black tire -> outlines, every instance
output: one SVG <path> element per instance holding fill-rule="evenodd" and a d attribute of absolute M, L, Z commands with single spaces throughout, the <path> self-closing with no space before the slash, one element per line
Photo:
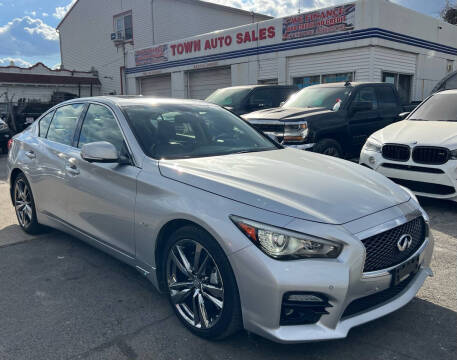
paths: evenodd
<path fill-rule="evenodd" d="M 229 262 L 224 252 L 214 238 L 201 228 L 194 226 L 185 226 L 175 231 L 166 242 L 162 256 L 162 265 L 164 280 L 167 285 L 167 289 L 169 301 L 177 316 L 184 326 L 197 335 L 204 338 L 214 340 L 221 340 L 239 331 L 242 327 L 242 318 L 240 300 L 236 280 Z M 213 326 L 206 328 L 198 328 L 194 325 L 190 324 L 180 312 L 177 305 L 172 301 L 171 291 L 169 285 L 169 263 L 172 249 L 176 249 L 175 246 L 189 240 L 199 243 L 210 256 L 216 265 L 222 279 L 223 297 L 223 307 Z M 207 299 L 207 306 L 212 304 Z M 192 298 L 187 301 L 192 301 Z"/>
<path fill-rule="evenodd" d="M 336 140 L 330 139 L 323 139 L 318 142 L 314 147 L 314 152 L 320 153 L 326 155 L 341 158 L 343 158 L 344 154 L 341 146 Z"/>
<path fill-rule="evenodd" d="M 23 172 L 15 178 L 13 186 L 13 203 L 15 208 L 16 214 L 19 224 L 24 231 L 29 234 L 33 235 L 41 233 L 45 228 L 37 222 L 36 209 L 32 191 L 29 183 Z M 18 186 L 21 186 L 22 184 L 26 187 L 29 194 L 27 198 L 31 209 L 31 215 L 29 221 L 25 222 L 21 220 L 20 215 L 20 211 L 18 205 L 19 198 L 18 200 L 17 194 Z"/>

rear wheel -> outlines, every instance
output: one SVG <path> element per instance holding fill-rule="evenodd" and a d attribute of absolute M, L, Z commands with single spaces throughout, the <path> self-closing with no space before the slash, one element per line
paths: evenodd
<path fill-rule="evenodd" d="M 26 178 L 24 174 L 19 174 L 16 178 L 14 182 L 14 191 L 13 195 L 14 205 L 17 217 L 19 224 L 24 231 L 30 234 L 36 234 L 42 231 L 42 226 L 38 223 L 36 214 L 36 210 L 33 196 L 30 185 Z"/>
<path fill-rule="evenodd" d="M 213 238 L 203 230 L 197 227 L 187 226 L 176 231 L 168 240 L 165 249 L 164 263 L 166 280 L 170 302 L 177 316 L 186 327 L 199 336 L 211 339 L 222 339 L 232 334 L 242 327 L 240 302 L 235 278 L 227 258 L 222 250 Z"/>
<path fill-rule="evenodd" d="M 343 151 L 341 146 L 336 140 L 330 139 L 323 139 L 316 144 L 314 148 L 315 152 L 330 156 L 341 158 L 343 157 Z"/>

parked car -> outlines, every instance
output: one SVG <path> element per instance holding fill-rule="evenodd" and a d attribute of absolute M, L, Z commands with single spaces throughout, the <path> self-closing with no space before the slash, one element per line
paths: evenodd
<path fill-rule="evenodd" d="M 8 179 L 19 224 L 27 233 L 37 233 L 43 224 L 70 233 L 135 267 L 161 291 L 166 292 L 177 316 L 185 326 L 197 335 L 208 338 L 222 338 L 242 328 L 279 342 L 294 342 L 343 338 L 351 328 L 390 313 L 408 303 L 431 273 L 430 267 L 433 245 L 428 218 L 412 193 L 373 171 L 343 160 L 282 147 L 230 112 L 218 106 L 198 101 L 143 98 L 94 97 L 69 101 L 53 108 L 22 133 L 14 137 L 8 160 Z"/>
<path fill-rule="evenodd" d="M 281 107 L 267 110 L 262 110 L 242 116 L 259 130 L 275 136 L 283 145 L 333 156 L 351 158 L 359 155 L 361 149 L 367 138 L 374 132 L 400 119 L 399 114 L 413 109 L 415 106 L 402 106 L 397 92 L 393 85 L 384 83 L 353 83 L 347 82 L 316 85 L 307 87 L 294 95 Z"/>
<path fill-rule="evenodd" d="M 383 174 L 396 182 L 409 188 L 418 195 L 429 197 L 457 200 L 457 179 L 456 175 L 457 159 L 457 90 L 447 90 L 435 94 L 427 99 L 403 121 L 391 125 L 374 133 L 367 141 L 360 154 L 360 164 L 367 166 Z"/>
<path fill-rule="evenodd" d="M 4 119 L 4 117 L 0 117 L 0 150 L 4 155 L 8 152 L 7 148 L 7 144 L 10 139 L 12 136 L 12 132 Z"/>
<path fill-rule="evenodd" d="M 240 86 L 218 89 L 205 99 L 205 101 L 222 106 L 236 114 L 240 115 L 255 111 L 262 109 L 266 109 L 280 106 L 281 103 L 285 101 L 294 93 L 298 91 L 297 86 L 283 85 L 252 85 L 248 86 Z"/>
<path fill-rule="evenodd" d="M 442 91 L 445 90 L 457 89 L 457 71 L 455 71 L 448 74 L 436 84 L 432 91 L 432 94 L 436 92 Z"/>

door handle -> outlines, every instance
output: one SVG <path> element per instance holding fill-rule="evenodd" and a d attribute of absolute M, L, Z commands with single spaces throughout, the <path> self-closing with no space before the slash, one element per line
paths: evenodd
<path fill-rule="evenodd" d="M 76 159 L 74 158 L 70 158 L 66 167 L 66 171 L 71 175 L 75 176 L 80 174 L 80 172 L 77 166 L 76 165 Z"/>
<path fill-rule="evenodd" d="M 35 155 L 34 151 L 31 150 L 31 151 L 26 152 L 25 155 L 30 159 L 35 159 L 36 157 L 36 153 Z"/>

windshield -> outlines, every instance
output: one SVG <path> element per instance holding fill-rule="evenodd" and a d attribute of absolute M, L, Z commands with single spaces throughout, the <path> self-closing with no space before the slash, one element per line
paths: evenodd
<path fill-rule="evenodd" d="M 201 157 L 222 155 L 238 153 L 274 150 L 280 148 L 271 141 L 263 136 L 242 120 L 228 111 L 211 105 L 142 104 L 140 105 L 129 105 L 122 108 L 140 144 L 147 155 L 157 159 L 171 159 Z"/>
<path fill-rule="evenodd" d="M 233 106 L 239 104 L 243 99 L 252 90 L 249 88 L 228 88 L 224 89 L 220 89 L 213 92 L 210 96 L 205 99 L 205 101 L 222 106 Z"/>
<path fill-rule="evenodd" d="M 300 107 L 302 108 L 313 107 L 323 107 L 332 110 L 337 110 L 344 101 L 345 101 L 351 90 L 351 87 L 307 87 L 294 95 L 282 106 L 286 108 Z M 337 103 L 341 104 L 334 109 L 334 108 Z"/>
<path fill-rule="evenodd" d="M 457 121 L 457 94 L 436 94 L 431 97 L 414 111 L 408 119 L 409 120 L 436 121 Z"/>

